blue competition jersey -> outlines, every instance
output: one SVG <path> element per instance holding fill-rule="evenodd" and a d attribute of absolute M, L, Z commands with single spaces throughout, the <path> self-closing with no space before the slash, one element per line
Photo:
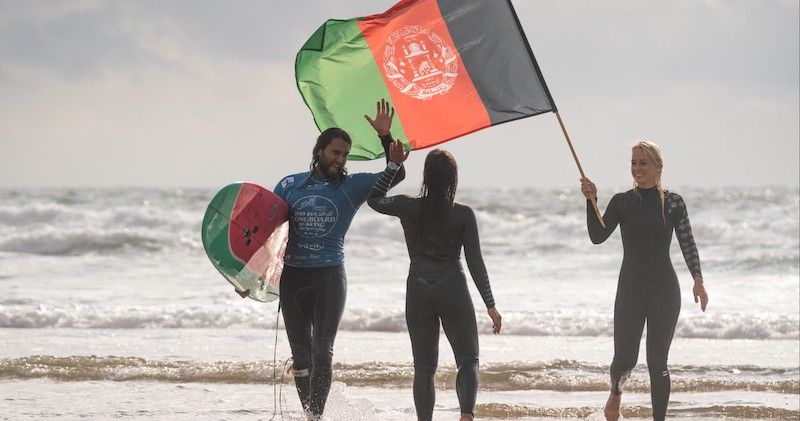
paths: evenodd
<path fill-rule="evenodd" d="M 343 248 L 345 235 L 357 210 L 365 201 L 372 186 L 381 174 L 361 173 L 348 176 L 340 183 L 311 172 L 306 172 L 284 177 L 275 187 L 274 192 L 289 204 L 289 237 L 284 259 L 287 265 L 297 267 L 318 267 L 333 266 L 343 263 L 344 257 Z"/>

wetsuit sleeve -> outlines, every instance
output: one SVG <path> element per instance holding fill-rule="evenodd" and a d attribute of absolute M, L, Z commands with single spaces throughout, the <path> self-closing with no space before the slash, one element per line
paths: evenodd
<path fill-rule="evenodd" d="M 682 197 L 676 194 L 671 194 L 670 206 L 673 212 L 675 232 L 686 263 L 694 279 L 702 276 L 699 254 L 692 232 L 685 203 Z"/>
<path fill-rule="evenodd" d="M 386 170 L 381 173 L 364 173 L 356 174 L 353 178 L 355 182 L 351 188 L 353 194 L 351 197 L 356 199 L 355 203 L 361 204 L 371 196 L 373 186 L 377 183 L 381 182 L 381 179 L 386 179 Z M 390 163 L 389 158 L 389 146 L 393 140 L 390 133 L 385 136 L 380 136 L 381 142 L 384 148 L 387 164 L 395 167 L 392 175 L 387 186 L 383 187 L 385 193 L 390 188 L 398 184 L 405 176 L 405 170 L 403 166 L 397 167 L 395 163 Z"/>
<path fill-rule="evenodd" d="M 389 146 L 394 140 L 389 132 L 386 136 L 379 136 L 384 149 L 387 165 L 389 162 Z M 405 177 L 405 169 L 402 165 L 397 172 L 390 186 L 392 187 L 400 183 Z"/>
<path fill-rule="evenodd" d="M 589 235 L 592 243 L 597 244 L 603 243 L 614 231 L 620 222 L 624 209 L 624 199 L 622 194 L 617 194 L 609 201 L 603 219 L 607 228 L 603 228 L 598 219 L 591 203 L 588 199 L 586 200 L 587 218 L 587 226 Z"/>
<path fill-rule="evenodd" d="M 482 256 L 476 219 L 474 213 L 471 208 L 467 208 L 466 217 L 464 241 L 464 252 L 470 274 L 487 308 L 495 307 L 495 303 L 492 292 L 486 268 Z"/>
<path fill-rule="evenodd" d="M 382 173 L 380 173 L 373 184 L 367 197 L 368 199 L 374 197 L 385 196 L 386 192 L 393 186 L 392 182 L 399 172 L 403 167 L 391 162 L 387 162 L 387 166 Z"/>
<path fill-rule="evenodd" d="M 410 197 L 403 195 L 389 197 L 381 196 L 369 198 L 367 202 L 370 207 L 376 211 L 383 214 L 395 216 L 402 218 L 407 214 L 408 204 Z"/>
<path fill-rule="evenodd" d="M 405 196 L 385 197 L 386 193 L 392 185 L 392 181 L 402 167 L 389 161 L 386 168 L 379 176 L 370 190 L 367 200 L 368 205 L 375 210 L 384 214 L 397 216 L 401 216 L 403 207 L 401 201 L 395 199 Z"/>

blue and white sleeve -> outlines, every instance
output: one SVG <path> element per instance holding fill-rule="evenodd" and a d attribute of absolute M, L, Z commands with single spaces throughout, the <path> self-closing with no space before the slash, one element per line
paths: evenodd
<path fill-rule="evenodd" d="M 386 193 L 392 185 L 392 181 L 401 167 L 390 161 L 385 170 L 380 174 L 371 188 L 367 201 L 368 205 L 373 209 L 384 214 L 399 216 L 399 204 L 395 197 L 385 197 Z"/>

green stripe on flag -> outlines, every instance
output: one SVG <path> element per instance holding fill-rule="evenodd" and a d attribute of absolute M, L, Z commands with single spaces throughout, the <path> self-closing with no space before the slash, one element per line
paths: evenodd
<path fill-rule="evenodd" d="M 355 160 L 369 160 L 384 156 L 384 151 L 376 132 L 364 117 L 365 113 L 374 118 L 377 102 L 382 98 L 391 99 L 380 70 L 363 36 L 356 20 L 327 20 L 309 39 L 296 56 L 295 70 L 298 89 L 312 113 L 317 126 L 321 131 L 331 127 L 338 127 L 347 131 L 354 142 L 348 158 Z M 407 144 L 408 140 L 398 115 L 395 115 L 391 129 L 393 137 Z"/>

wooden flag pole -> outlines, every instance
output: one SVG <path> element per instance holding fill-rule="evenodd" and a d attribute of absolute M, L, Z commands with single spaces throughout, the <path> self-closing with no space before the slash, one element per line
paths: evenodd
<path fill-rule="evenodd" d="M 583 170 L 571 141 L 558 111 L 554 111 L 555 114 L 559 123 L 568 145 L 570 150 L 579 170 L 580 174 L 582 178 L 586 178 Z M 595 211 L 597 217 L 599 221 L 603 228 L 607 228 L 599 210 L 597 203 L 596 198 L 589 199 L 590 200 Z"/>

